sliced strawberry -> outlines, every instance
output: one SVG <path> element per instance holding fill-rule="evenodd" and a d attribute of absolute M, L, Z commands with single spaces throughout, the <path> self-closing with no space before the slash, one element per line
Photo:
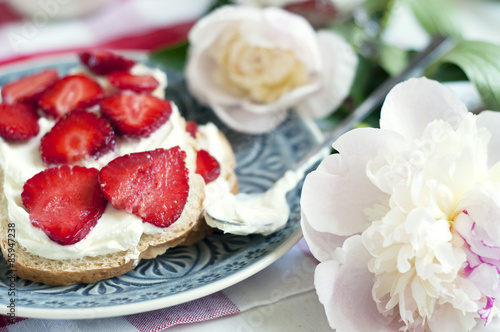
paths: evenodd
<path fill-rule="evenodd" d="M 188 180 L 188 170 L 185 165 L 186 153 L 177 146 L 168 150 L 162 149 L 151 151 L 135 153 L 116 158 L 102 168 L 99 174 L 99 182 L 104 195 L 116 209 L 123 209 L 143 219 L 143 222 L 148 222 L 160 227 L 167 227 L 176 221 L 181 214 L 187 201 L 189 189 Z"/>
<path fill-rule="evenodd" d="M 137 92 L 152 92 L 159 86 L 159 82 L 153 76 L 149 75 L 134 75 L 127 72 L 115 72 L 106 76 L 110 83 L 117 88 L 121 90 L 131 90 Z"/>
<path fill-rule="evenodd" d="M 201 175 L 204 179 L 206 184 L 207 183 L 211 182 L 217 179 L 220 174 L 220 166 L 218 162 L 210 153 L 202 149 L 197 152 L 196 167 L 196 173 Z"/>
<path fill-rule="evenodd" d="M 76 243 L 83 239 L 96 224 L 98 220 L 104 212 L 107 202 L 100 189 L 98 181 L 98 170 L 93 168 L 87 168 L 76 166 L 72 167 L 64 166 L 47 169 L 35 175 L 25 183 L 21 196 L 24 205 L 28 211 L 32 224 L 43 231 L 54 241 L 62 245 L 68 245 Z"/>
<path fill-rule="evenodd" d="M 194 138 L 196 138 L 196 134 L 198 130 L 198 124 L 194 121 L 187 121 L 186 124 L 186 131 L 190 133 L 190 135 Z"/>
<path fill-rule="evenodd" d="M 131 91 L 123 91 L 116 95 L 103 99 L 100 104 L 102 114 L 107 117 L 114 127 L 117 134 L 133 137 L 145 137 L 149 135 L 157 129 L 168 120 L 171 114 L 172 110 L 170 102 L 155 97 L 144 93 L 135 93 Z"/>
<path fill-rule="evenodd" d="M 27 104 L 2 104 L 0 106 L 0 136 L 8 140 L 12 140 L 19 141 L 26 140 L 37 135 L 39 132 L 38 116 L 34 107 Z"/>
<path fill-rule="evenodd" d="M 136 64 L 136 61 L 129 59 L 109 51 L 101 50 L 93 50 L 79 53 L 79 58 L 81 62 L 93 72 L 98 75 L 106 75 L 115 72 L 125 72 L 127 71 Z"/>
<path fill-rule="evenodd" d="M 112 150 L 116 147 L 116 142 L 114 132 L 107 120 L 84 110 L 74 110 L 60 118 L 48 133 L 41 139 L 40 151 L 42 159 L 46 164 L 73 164 L 89 156 L 97 159 L 102 155 Z"/>
<path fill-rule="evenodd" d="M 304 0 L 306 1 L 293 2 L 285 5 L 284 9 L 291 12 L 304 17 L 314 28 L 322 28 L 326 26 L 332 22 L 338 15 L 338 11 L 335 7 L 332 1 L 328 0 Z"/>
<path fill-rule="evenodd" d="M 103 95 L 103 91 L 100 85 L 89 77 L 80 74 L 67 76 L 59 80 L 51 87 L 44 92 L 39 101 L 39 105 L 46 114 L 58 118 L 76 108 L 84 108 L 92 106 L 99 102 Z"/>
<path fill-rule="evenodd" d="M 58 71 L 50 69 L 44 71 L 20 78 L 3 86 L 1 92 L 2 98 L 4 103 L 11 104 L 18 102 L 28 103 L 36 105 L 40 97 L 44 91 L 58 80 Z"/>

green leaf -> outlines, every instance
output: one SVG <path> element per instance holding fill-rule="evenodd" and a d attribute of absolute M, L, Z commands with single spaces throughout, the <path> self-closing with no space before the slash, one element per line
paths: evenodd
<path fill-rule="evenodd" d="M 456 65 L 461 68 L 471 82 L 475 85 L 485 104 L 489 109 L 500 111 L 500 45 L 481 41 L 474 41 L 460 40 L 454 48 L 447 53 L 440 61 L 442 63 L 448 62 Z"/>
<path fill-rule="evenodd" d="M 406 51 L 394 46 L 383 44 L 380 46 L 378 55 L 380 64 L 384 70 L 388 72 L 392 76 L 396 75 L 403 71 L 406 67 L 409 61 L 409 57 Z"/>
<path fill-rule="evenodd" d="M 213 2 L 208 11 L 209 12 L 210 12 L 220 7 L 227 5 L 234 5 L 234 2 L 230 0 L 217 0 Z"/>
<path fill-rule="evenodd" d="M 460 30 L 460 26 L 457 17 L 458 9 L 454 1 L 444 0 L 402 0 L 407 2 L 416 18 L 424 29 L 430 34 L 433 35 L 453 36 L 458 37 L 461 35 Z M 397 14 L 396 10 L 393 11 Z"/>
<path fill-rule="evenodd" d="M 173 46 L 162 49 L 155 53 L 151 54 L 149 58 L 150 60 L 159 64 L 168 69 L 169 69 L 181 72 L 183 71 L 187 60 L 187 54 L 189 46 L 188 42 L 184 42 Z"/>

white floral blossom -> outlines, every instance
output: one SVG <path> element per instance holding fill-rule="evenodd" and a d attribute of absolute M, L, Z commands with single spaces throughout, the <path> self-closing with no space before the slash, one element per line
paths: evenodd
<path fill-rule="evenodd" d="M 322 2 L 326 3 L 330 2 L 337 11 L 339 16 L 344 16 L 350 14 L 355 9 L 364 4 L 365 0 L 315 0 L 318 2 L 324 1 Z M 274 6 L 283 7 L 287 5 L 300 3 L 311 2 L 311 0 L 236 0 L 235 2 L 242 5 L 249 5 L 265 7 L 270 6 Z"/>
<path fill-rule="evenodd" d="M 500 138 L 495 127 L 500 123 L 500 114 L 486 111 L 477 116 L 469 113 L 452 91 L 436 82 L 422 78 L 412 79 L 397 86 L 388 95 L 381 112 L 380 129 L 356 129 L 342 136 L 333 146 L 339 153 L 328 157 L 305 181 L 301 202 L 302 206 L 304 235 L 314 255 L 321 261 L 316 272 L 315 285 L 332 327 L 340 331 L 497 331 L 500 327 L 498 315 L 500 290 L 500 158 L 497 150 Z M 340 314 L 345 306 L 351 308 L 353 312 Z M 347 260 L 354 255 L 365 258 Z M 359 299 L 372 300 L 362 304 Z"/>
<path fill-rule="evenodd" d="M 204 17 L 194 26 L 189 35 L 190 46 L 186 74 L 187 83 L 192 94 L 202 103 L 210 106 L 224 123 L 235 130 L 251 133 L 260 133 L 268 131 L 280 124 L 286 117 L 288 109 L 295 106 L 301 114 L 310 117 L 323 117 L 334 111 L 347 96 L 354 77 L 357 64 L 357 57 L 350 46 L 340 37 L 332 32 L 324 31 L 317 33 L 306 20 L 301 17 L 278 8 L 262 8 L 238 6 L 225 6 Z"/>

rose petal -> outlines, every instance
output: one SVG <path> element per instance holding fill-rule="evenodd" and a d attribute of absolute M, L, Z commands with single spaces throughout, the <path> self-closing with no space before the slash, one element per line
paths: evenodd
<path fill-rule="evenodd" d="M 423 131 L 431 121 L 441 119 L 450 123 L 452 127 L 456 129 L 464 117 L 467 113 L 467 109 L 452 90 L 437 82 L 424 78 L 413 78 L 399 84 L 391 90 L 386 98 L 381 111 L 380 127 L 383 129 L 393 130 L 410 139 L 414 139 L 420 137 Z"/>
<path fill-rule="evenodd" d="M 235 0 L 234 2 L 238 4 L 244 5 L 263 6 L 261 7 L 268 6 L 275 6 L 280 7 L 293 2 L 300 2 L 304 0 Z"/>
<path fill-rule="evenodd" d="M 306 216 L 303 213 L 301 220 L 301 226 L 304 237 L 308 245 L 311 252 L 315 258 L 321 262 L 333 259 L 333 253 L 335 249 L 342 246 L 344 241 L 348 237 L 342 236 L 338 236 L 334 234 L 330 233 L 323 232 L 319 232 L 312 228 L 309 223 Z"/>
<path fill-rule="evenodd" d="M 318 31 L 317 38 L 324 66 L 320 73 L 321 87 L 318 91 L 314 93 L 296 107 L 297 111 L 303 115 L 315 118 L 321 118 L 331 113 L 337 109 L 347 96 L 350 90 L 356 70 L 358 60 L 356 55 L 349 44 L 336 34 L 329 31 Z"/>
<path fill-rule="evenodd" d="M 337 332 L 350 332 L 355 331 L 372 332 L 378 332 L 383 328 L 390 324 L 391 319 L 380 314 L 375 303 L 372 298 L 373 276 L 367 268 L 368 262 L 372 257 L 363 246 L 360 236 L 354 236 L 346 240 L 342 249 L 345 254 L 345 263 L 341 264 L 333 260 L 320 263 L 317 267 L 315 273 L 315 285 L 320 301 L 325 307 L 326 314 L 331 327 L 335 328 Z"/>
<path fill-rule="evenodd" d="M 262 33 L 258 34 L 253 31 L 244 35 L 245 39 L 252 44 L 256 44 L 256 38 L 259 36 L 266 36 L 267 40 L 270 33 L 274 34 L 272 39 L 273 43 L 261 46 L 275 47 L 292 50 L 299 60 L 307 66 L 311 72 L 316 72 L 323 69 L 322 64 L 321 55 L 315 37 L 316 33 L 312 27 L 305 18 L 290 13 L 279 8 L 268 8 L 263 13 L 264 18 L 263 22 L 258 29 Z"/>
<path fill-rule="evenodd" d="M 256 134 L 267 132 L 276 127 L 283 122 L 287 115 L 286 111 L 264 114 L 258 114 L 247 111 L 237 106 L 231 107 L 227 106 L 223 107 L 217 105 L 213 105 L 212 108 L 219 118 L 227 125 L 235 130 L 247 133 Z"/>
<path fill-rule="evenodd" d="M 339 13 L 339 16 L 345 16 L 352 13 L 355 9 L 362 5 L 366 0 L 330 0 L 333 4 L 336 9 Z"/>
<path fill-rule="evenodd" d="M 200 103 L 211 106 L 226 124 L 233 129 L 249 133 L 260 133 L 274 129 L 285 117 L 285 111 L 319 89 L 320 83 L 318 74 L 323 65 L 315 32 L 305 19 L 278 8 L 261 9 L 252 7 L 224 6 L 214 11 L 200 20 L 191 30 L 189 36 L 190 46 L 186 68 L 186 78 L 190 92 Z M 271 103 L 262 104 L 254 102 L 248 98 L 235 95 L 216 81 L 218 65 L 213 56 L 213 46 L 224 31 L 235 28 L 239 29 L 240 35 L 248 43 L 252 45 L 266 48 L 288 50 L 292 51 L 297 60 L 304 64 L 306 71 L 306 75 L 310 75 L 310 81 L 285 93 L 275 101 Z"/>
<path fill-rule="evenodd" d="M 498 112 L 488 111 L 482 111 L 477 117 L 477 126 L 487 128 L 491 134 L 491 138 L 488 147 L 488 166 L 491 167 L 495 164 L 500 161 L 500 131 L 497 129 L 500 128 L 500 115 Z"/>

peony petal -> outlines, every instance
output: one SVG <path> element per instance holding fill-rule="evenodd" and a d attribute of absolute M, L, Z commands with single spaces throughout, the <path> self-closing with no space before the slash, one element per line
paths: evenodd
<path fill-rule="evenodd" d="M 500 128 L 500 115 L 498 112 L 488 111 L 482 111 L 477 117 L 477 126 L 487 128 L 491 134 L 491 138 L 488 147 L 488 166 L 491 167 L 495 164 L 500 161 L 500 131 L 497 129 Z"/>
<path fill-rule="evenodd" d="M 320 263 L 317 267 L 315 273 L 315 285 L 320 301 L 325 307 L 326 314 L 331 327 L 338 332 L 350 332 L 354 331 L 373 332 L 378 332 L 390 324 L 391 319 L 380 314 L 375 303 L 372 298 L 373 276 L 367 268 L 368 262 L 372 257 L 363 246 L 360 236 L 354 236 L 346 240 L 342 249 L 346 255 L 344 264 L 333 260 Z"/>
<path fill-rule="evenodd" d="M 400 136 L 396 133 L 370 128 L 363 128 L 350 131 L 337 140 L 333 146 L 341 153 L 327 157 L 320 165 L 317 170 L 308 175 L 303 186 L 301 202 L 302 210 L 312 228 L 319 232 L 327 232 L 341 236 L 349 236 L 363 231 L 370 224 L 365 210 L 371 208 L 376 204 L 387 197 L 368 178 L 366 172 L 367 161 L 374 157 L 382 147 L 386 146 L 387 151 L 399 149 L 401 142 Z"/>
<path fill-rule="evenodd" d="M 391 131 L 377 129 L 375 128 L 359 128 L 350 131 L 341 136 L 337 141 L 333 143 L 333 148 L 339 152 L 343 156 L 355 156 L 362 159 L 364 163 L 365 163 L 381 155 L 389 156 L 404 150 L 408 148 L 408 145 L 404 138 L 405 137 Z"/>
<path fill-rule="evenodd" d="M 326 116 L 336 110 L 348 95 L 354 78 L 358 61 L 357 57 L 349 44 L 336 34 L 330 31 L 318 31 L 317 38 L 324 66 L 321 72 L 321 88 L 296 107 L 297 111 L 303 115 L 315 118 L 321 118 Z"/>
<path fill-rule="evenodd" d="M 498 220 L 500 220 L 500 185 L 492 183 L 477 184 L 476 187 L 468 192 L 462 199 L 459 206 L 466 210 L 469 217 L 483 230 L 484 236 L 481 236 L 480 240 L 486 245 L 500 247 L 500 230 L 498 226 Z M 478 229 L 474 234 L 480 234 Z"/>
<path fill-rule="evenodd" d="M 432 315 L 428 321 L 430 331 L 441 332 L 446 332 L 469 331 L 475 326 L 476 322 L 471 315 L 466 315 L 462 312 L 452 307 L 452 304 L 447 303 L 443 305 L 436 305 L 436 306 Z"/>
<path fill-rule="evenodd" d="M 399 84 L 391 90 L 386 98 L 381 111 L 380 127 L 383 129 L 393 130 L 412 140 L 421 136 L 423 131 L 431 121 L 441 119 L 450 123 L 452 127 L 456 129 L 468 112 L 466 107 L 452 90 L 435 81 L 424 78 L 413 78 Z"/>
<path fill-rule="evenodd" d="M 328 232 L 336 235 L 345 236 L 352 235 L 363 231 L 370 222 L 362 210 L 377 203 L 380 191 L 372 185 L 366 176 L 364 165 L 359 165 L 356 160 L 349 162 L 339 155 L 333 155 L 326 158 L 324 162 L 329 164 L 328 168 L 334 170 L 335 174 L 318 171 L 314 171 L 307 176 L 303 188 L 301 201 L 302 211 L 312 228 L 320 232 Z M 336 170 L 332 165 L 336 163 Z"/>
<path fill-rule="evenodd" d="M 497 318 L 493 318 L 489 324 L 485 325 L 483 320 L 478 320 L 478 322 L 475 327 L 470 331 L 473 332 L 496 332 L 500 331 L 500 317 L 495 317 Z"/>
<path fill-rule="evenodd" d="M 304 237 L 308 245 L 311 252 L 315 258 L 321 262 L 333 259 L 333 253 L 337 248 L 342 246 L 344 241 L 348 237 L 342 236 L 338 236 L 332 233 L 320 232 L 311 227 L 305 215 L 302 215 L 301 223 L 301 227 L 303 232 Z"/>

